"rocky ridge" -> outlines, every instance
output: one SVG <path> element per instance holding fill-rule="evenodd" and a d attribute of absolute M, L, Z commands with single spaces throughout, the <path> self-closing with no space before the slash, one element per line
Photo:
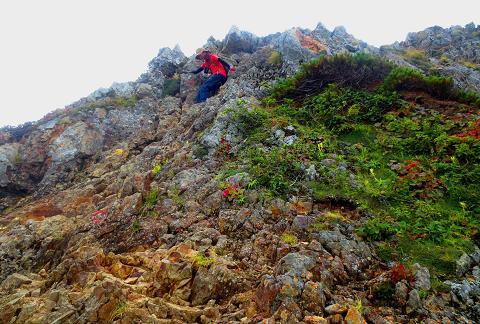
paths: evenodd
<path fill-rule="evenodd" d="M 444 28 L 437 26 L 431 27 L 416 33 L 409 33 L 405 41 L 401 42 L 397 42 L 389 46 L 384 46 L 380 48 L 380 54 L 399 64 L 414 67 L 426 72 L 431 72 L 446 76 L 452 77 L 458 86 L 464 89 L 480 92 L 480 64 L 479 60 L 480 54 L 480 28 L 471 23 L 464 27 L 458 26 L 453 26 L 449 28 Z"/>
<path fill-rule="evenodd" d="M 109 89 L 102 89 L 62 110 L 54 112 L 34 124 L 0 131 L 0 282 L 0 318 L 2 323 L 177 322 L 302 322 L 311 323 L 406 322 L 414 318 L 431 322 L 452 320 L 466 322 L 478 315 L 479 263 L 478 250 L 458 261 L 459 281 L 451 282 L 451 292 L 420 298 L 420 293 L 431 289 L 428 269 L 417 264 L 413 287 L 403 280 L 395 285 L 396 307 L 374 305 L 371 287 L 381 286 L 392 270 L 378 259 L 372 247 L 357 236 L 354 230 L 362 215 L 351 205 L 336 202 L 326 203 L 307 197 L 291 197 L 286 201 L 277 198 L 265 205 L 253 193 L 248 204 L 238 206 L 227 201 L 216 177 L 225 160 L 221 153 L 226 140 L 232 151 L 240 149 L 244 138 L 231 117 L 239 99 L 251 106 L 256 105 L 276 78 L 292 74 L 301 64 L 321 54 L 366 52 L 387 54 L 388 49 L 378 50 L 354 38 L 340 27 L 330 32 L 320 24 L 312 31 L 298 28 L 264 37 L 232 28 L 223 41 L 210 39 L 206 45 L 228 58 L 238 69 L 216 96 L 201 104 L 192 104 L 197 86 L 203 77 L 181 74 L 195 65 L 194 57 L 187 58 L 179 49 L 162 49 L 150 63 L 147 72 L 134 82 L 115 84 Z M 312 239 L 305 235 L 306 228 L 333 210 L 345 219 L 332 229 L 318 231 Z M 413 34 L 388 53 L 411 47 L 424 49 L 433 60 L 435 43 L 427 43 Z M 461 57 L 478 63 L 478 52 L 467 50 L 458 55 L 452 48 L 461 48 L 456 37 L 445 54 L 453 60 Z M 279 133 L 279 141 L 294 140 L 294 130 L 286 128 Z M 237 175 L 227 179 L 232 186 L 247 180 Z M 468 26 L 462 32 L 472 36 L 480 27 Z M 425 33 L 450 33 L 433 28 Z M 281 233 L 295 233 L 296 241 Z"/>

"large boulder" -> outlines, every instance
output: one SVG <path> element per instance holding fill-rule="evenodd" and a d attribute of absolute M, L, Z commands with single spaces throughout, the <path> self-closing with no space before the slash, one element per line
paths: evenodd
<path fill-rule="evenodd" d="M 209 269 L 202 267 L 198 270 L 193 281 L 192 288 L 192 294 L 191 299 L 192 305 L 201 305 L 212 299 L 219 300 L 219 301 L 231 296 L 239 291 L 242 287 L 242 277 L 222 264 L 213 264 Z"/>
<path fill-rule="evenodd" d="M 252 53 L 256 50 L 259 43 L 259 38 L 250 32 L 242 31 L 236 26 L 232 26 L 225 38 L 223 42 L 222 52 L 226 54 L 231 54 L 244 52 L 248 53 Z"/>
<path fill-rule="evenodd" d="M 10 182 L 10 178 L 9 173 L 14 169 L 17 164 L 21 163 L 21 156 L 19 150 L 21 144 L 15 143 L 3 144 L 5 145 L 0 146 L 0 188 L 5 189 Z"/>

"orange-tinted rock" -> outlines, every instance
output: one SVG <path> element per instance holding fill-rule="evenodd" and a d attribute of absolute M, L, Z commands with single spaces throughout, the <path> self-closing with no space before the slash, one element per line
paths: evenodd
<path fill-rule="evenodd" d="M 336 315 L 332 315 L 327 318 L 329 324 L 343 324 L 344 322 L 343 318 L 341 314 L 334 314 Z"/>
<path fill-rule="evenodd" d="M 320 316 L 305 316 L 303 320 L 308 324 L 328 324 L 328 321 L 324 318 Z"/>
<path fill-rule="evenodd" d="M 271 315 L 272 311 L 271 307 L 275 298 L 280 291 L 280 287 L 278 283 L 270 276 L 265 276 L 262 280 L 257 288 L 255 298 L 257 306 L 259 312 L 267 316 Z"/>
<path fill-rule="evenodd" d="M 297 30 L 296 35 L 299 40 L 302 47 L 307 48 L 313 52 L 318 53 L 322 51 L 326 51 L 328 49 L 327 46 L 314 38 L 308 35 L 304 35 L 301 31 Z"/>
<path fill-rule="evenodd" d="M 363 318 L 359 311 L 358 311 L 356 307 L 350 306 L 350 307 L 347 314 L 344 319 L 347 324 L 366 324 L 366 322 Z"/>
<path fill-rule="evenodd" d="M 26 212 L 22 215 L 22 218 L 24 222 L 30 219 L 36 221 L 41 221 L 48 217 L 58 215 L 62 213 L 62 210 L 55 205 L 51 202 L 47 202 L 45 203 L 38 204 L 33 207 L 33 208 Z"/>
<path fill-rule="evenodd" d="M 331 315 L 338 314 L 343 314 L 347 313 L 348 310 L 346 306 L 343 306 L 339 304 L 333 304 L 326 307 L 325 310 L 326 313 Z"/>

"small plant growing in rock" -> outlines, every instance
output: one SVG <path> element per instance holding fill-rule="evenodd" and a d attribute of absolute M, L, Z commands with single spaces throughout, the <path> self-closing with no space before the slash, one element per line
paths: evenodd
<path fill-rule="evenodd" d="M 158 199 L 158 191 L 157 189 L 153 189 L 153 190 L 149 192 L 147 196 L 144 199 L 143 204 L 141 208 L 141 214 L 142 216 L 146 216 L 148 215 L 152 216 L 156 214 L 153 210 L 157 203 Z"/>
<path fill-rule="evenodd" d="M 164 160 L 154 166 L 151 172 L 154 177 L 158 175 L 162 170 L 164 166 L 169 162 L 167 161 L 169 160 L 165 159 Z"/>
<path fill-rule="evenodd" d="M 249 189 L 250 190 L 255 188 L 255 186 L 256 188 L 258 184 L 258 180 L 257 179 L 254 179 L 250 180 L 247 184 L 247 189 Z"/>
<path fill-rule="evenodd" d="M 181 208 L 183 208 L 185 204 L 185 200 L 180 197 L 180 190 L 177 186 L 173 186 L 167 193 L 167 196 L 171 199 Z"/>
<path fill-rule="evenodd" d="M 144 205 L 150 207 L 154 207 L 158 199 L 158 190 L 156 189 L 154 189 L 146 196 L 144 201 Z"/>
<path fill-rule="evenodd" d="M 221 137 L 218 148 L 217 153 L 221 156 L 226 157 L 224 158 L 229 158 L 231 154 L 231 146 L 229 142 L 223 137 Z"/>
<path fill-rule="evenodd" d="M 113 321 L 120 318 L 125 312 L 126 311 L 128 306 L 127 305 L 124 301 L 120 301 L 122 302 L 119 302 L 114 310 L 111 315 L 110 321 Z"/>
<path fill-rule="evenodd" d="M 216 262 L 216 258 L 213 256 L 210 257 L 206 256 L 202 253 L 199 253 L 193 257 L 193 262 L 197 265 L 201 267 L 208 267 Z"/>
<path fill-rule="evenodd" d="M 246 201 L 246 197 L 244 193 L 244 189 L 239 187 L 236 185 L 231 185 L 224 189 L 223 192 L 223 197 L 227 199 L 228 201 L 233 202 L 237 202 L 238 204 L 242 204 Z"/>
<path fill-rule="evenodd" d="M 153 169 L 152 168 L 152 172 L 153 176 L 155 176 L 161 172 L 162 168 L 162 166 L 160 165 L 155 165 Z"/>
<path fill-rule="evenodd" d="M 124 155 L 125 151 L 123 149 L 119 148 L 115 150 L 114 153 L 114 154 L 119 156 Z"/>
<path fill-rule="evenodd" d="M 298 240 L 296 236 L 292 234 L 287 233 L 283 233 L 285 234 L 282 234 L 281 239 L 284 243 L 291 245 L 296 245 L 298 242 Z"/>
<path fill-rule="evenodd" d="M 141 224 L 140 226 L 140 221 L 137 219 L 132 223 L 131 228 L 134 233 L 137 233 L 141 231 L 142 229 Z"/>
<path fill-rule="evenodd" d="M 18 165 L 22 164 L 22 155 L 18 152 L 17 152 L 14 157 L 13 160 L 13 164 L 16 166 L 20 166 Z"/>
<path fill-rule="evenodd" d="M 363 314 L 365 311 L 366 310 L 365 307 L 364 307 L 361 299 L 358 299 L 355 304 L 355 307 L 360 314 Z"/>
<path fill-rule="evenodd" d="M 201 159 L 202 158 L 208 155 L 208 148 L 203 145 L 196 145 L 193 151 L 194 156 Z"/>
<path fill-rule="evenodd" d="M 419 297 L 422 299 L 426 299 L 428 296 L 428 291 L 423 289 L 419 289 L 418 294 L 419 292 Z"/>
<path fill-rule="evenodd" d="M 282 61 L 280 53 L 277 51 L 272 51 L 268 59 L 268 63 L 271 65 L 276 66 L 280 66 L 282 63 Z"/>

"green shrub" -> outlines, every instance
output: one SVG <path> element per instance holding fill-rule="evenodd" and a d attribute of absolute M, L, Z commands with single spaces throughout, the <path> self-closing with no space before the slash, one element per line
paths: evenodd
<path fill-rule="evenodd" d="M 280 66 L 282 63 L 282 59 L 280 53 L 277 51 L 272 51 L 272 52 L 267 60 L 268 64 L 275 66 Z"/>
<path fill-rule="evenodd" d="M 404 67 L 395 67 L 385 79 L 383 83 L 383 88 L 390 91 L 400 91 L 404 90 L 411 91 L 423 91 L 439 99 L 449 99 L 458 101 L 458 102 L 472 105 L 480 107 L 480 95 L 473 92 L 459 90 L 454 87 L 454 83 L 452 78 L 432 75 L 433 76 L 427 76 L 420 71 Z"/>
<path fill-rule="evenodd" d="M 162 97 L 173 96 L 174 96 L 180 92 L 180 79 L 177 79 L 174 78 L 170 79 L 166 79 L 164 83 L 162 95 Z"/>
<path fill-rule="evenodd" d="M 253 133 L 264 126 L 266 121 L 268 117 L 268 113 L 264 110 L 260 108 L 256 107 L 249 110 L 249 109 L 242 105 L 240 105 L 237 109 L 232 111 L 233 113 L 233 119 L 237 128 L 243 136 L 247 136 Z"/>
<path fill-rule="evenodd" d="M 391 304 L 394 296 L 395 290 L 395 288 L 393 284 L 389 281 L 385 281 L 376 287 L 375 291 L 375 295 L 376 299 L 380 302 L 381 305 L 387 305 Z"/>
<path fill-rule="evenodd" d="M 205 146 L 201 144 L 199 144 L 194 147 L 193 152 L 194 156 L 201 159 L 206 156 L 208 155 L 208 148 Z"/>
<path fill-rule="evenodd" d="M 402 53 L 405 59 L 419 68 L 425 71 L 429 70 L 432 66 L 424 50 L 422 50 L 414 48 L 408 48 Z"/>
<path fill-rule="evenodd" d="M 322 92 L 318 95 L 308 98 L 302 107 L 297 110 L 301 111 L 305 111 L 303 119 L 311 123 L 318 123 L 322 122 L 327 128 L 338 131 L 338 133 L 344 133 L 352 130 L 352 123 L 364 121 L 365 122 L 376 122 L 383 118 L 384 113 L 388 111 L 397 104 L 398 98 L 394 93 L 385 94 L 383 93 L 373 93 L 345 88 L 339 88 L 338 86 L 331 84 Z"/>
<path fill-rule="evenodd" d="M 358 230 L 358 233 L 369 240 L 374 241 L 378 241 L 387 239 L 397 233 L 395 226 L 381 218 L 373 218 L 368 221 L 365 225 Z"/>
<path fill-rule="evenodd" d="M 449 99 L 455 97 L 453 86 L 453 79 L 444 77 L 434 76 L 427 76 L 415 69 L 403 67 L 395 67 L 385 79 L 383 84 L 384 88 L 390 91 L 423 91 L 439 99 Z"/>
<path fill-rule="evenodd" d="M 410 59 L 426 59 L 426 54 L 424 50 L 421 50 L 413 48 L 409 48 L 407 49 L 406 49 L 404 54 L 405 56 L 406 57 Z"/>
<path fill-rule="evenodd" d="M 120 96 L 112 97 L 108 97 L 102 98 L 93 102 L 89 103 L 84 106 L 77 108 L 79 110 L 100 108 L 115 107 L 133 107 L 137 104 L 138 100 L 138 98 L 134 95 L 135 96 L 125 97 Z"/>
<path fill-rule="evenodd" d="M 303 177 L 303 173 L 301 169 L 301 163 L 297 152 L 293 149 L 286 147 L 284 148 L 273 148 L 270 152 L 266 152 L 259 148 L 251 148 L 247 151 L 248 173 L 257 180 L 258 185 L 263 186 L 276 195 L 284 196 L 292 191 L 292 183 Z"/>
<path fill-rule="evenodd" d="M 333 83 L 345 87 L 352 87 L 358 89 L 364 89 L 381 82 L 392 69 L 392 65 L 379 57 L 366 54 L 358 54 L 354 55 L 343 54 L 334 56 L 324 56 L 313 60 L 303 65 L 298 73 L 292 77 L 288 78 L 277 83 L 273 88 L 271 92 L 271 97 L 277 100 L 292 99 L 300 99 L 310 95 L 314 95 L 321 91 L 327 85 Z"/>
<path fill-rule="evenodd" d="M 118 303 L 112 313 L 111 312 L 110 321 L 112 321 L 117 320 L 122 317 L 123 314 L 127 311 L 128 307 L 127 303 L 123 301 L 122 301 Z"/>

